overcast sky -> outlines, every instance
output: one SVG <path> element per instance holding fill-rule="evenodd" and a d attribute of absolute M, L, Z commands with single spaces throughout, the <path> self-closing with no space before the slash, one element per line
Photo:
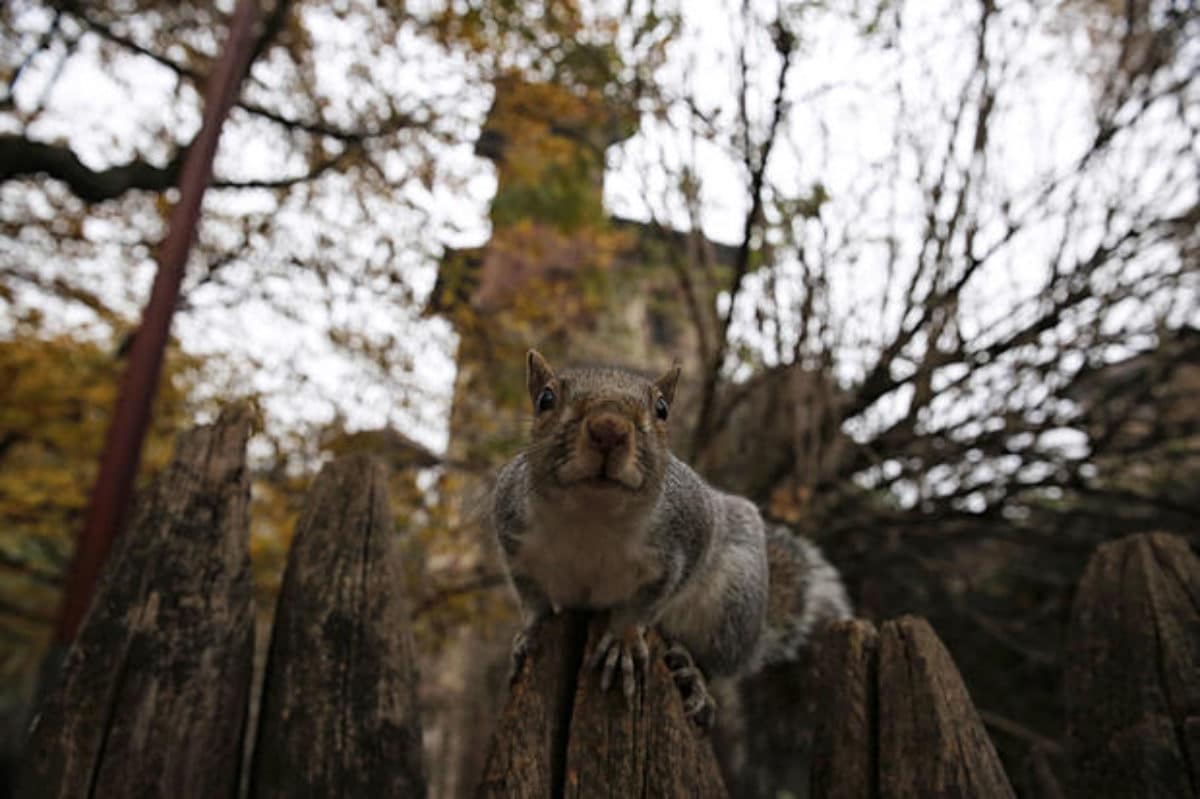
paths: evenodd
<path fill-rule="evenodd" d="M 953 105 L 974 60 L 974 8 L 943 0 L 907 4 L 902 27 L 894 36 L 864 37 L 847 14 L 813 12 L 804 16 L 800 53 L 786 89 L 790 110 L 768 172 L 781 191 L 801 196 L 819 181 L 832 198 L 822 215 L 828 229 L 864 239 L 860 256 L 830 272 L 833 303 L 846 328 L 842 377 L 853 378 L 881 329 L 897 324 L 898 317 L 878 319 L 886 294 L 883 248 L 867 241 L 894 225 L 902 247 L 916 246 L 922 208 L 915 177 L 923 165 L 911 156 L 901 159 L 888 191 L 864 191 L 897 146 L 897 130 L 931 138 L 930 158 L 938 156 L 940 114 Z M 444 323 L 403 314 L 343 286 L 346 298 L 330 311 L 320 300 L 331 286 L 306 276 L 279 277 L 274 289 L 254 271 L 255 253 L 246 254 L 245 281 L 264 281 L 264 296 L 181 314 L 175 328 L 188 350 L 225 356 L 229 363 L 288 364 L 225 376 L 230 383 L 249 378 L 272 398 L 267 412 L 279 422 L 321 421 L 337 410 L 356 428 L 395 423 L 436 449 L 445 444 L 445 413 L 453 379 L 453 336 Z M 998 98 L 987 174 L 996 203 L 1035 196 L 1048 177 L 1072 169 L 1093 134 L 1087 119 L 1094 86 L 1084 70 L 1091 45 L 1083 28 L 1051 24 L 1047 19 L 1002 13 L 992 47 L 1004 55 L 1005 85 Z M 152 131 L 168 129 L 183 139 L 199 123 L 193 96 L 176 103 L 174 76 L 145 59 L 129 57 L 107 72 L 95 56 L 96 40 L 85 36 L 48 91 L 58 60 L 48 57 L 34 62 L 19 87 L 18 105 L 46 107 L 31 133 L 47 141 L 65 137 L 87 164 L 99 168 L 153 150 Z M 701 180 L 701 221 L 706 235 L 726 243 L 738 242 L 747 205 L 744 172 L 724 145 L 687 136 L 688 120 L 682 103 L 665 120 L 645 119 L 638 134 L 611 150 L 605 202 L 616 215 L 688 225 L 673 179 L 688 164 Z M 489 237 L 485 210 L 496 185 L 490 164 L 473 156 L 466 135 L 460 145 L 440 149 L 440 180 L 401 199 L 409 205 L 382 206 L 372 223 L 394 226 L 423 244 L 394 257 L 419 296 L 431 288 L 439 245 L 481 244 Z M 735 40 L 745 28 L 740 3 L 684 3 L 685 28 L 661 77 L 668 90 L 696 97 L 701 110 L 731 124 L 735 113 Z M 481 121 L 490 97 L 466 63 L 438 58 L 414 35 L 377 54 L 378 78 L 452 99 L 459 122 L 469 131 Z M 1055 242 L 1055 221 L 1049 218 L 981 274 L 964 301 L 981 328 L 1001 321 L 1019 299 L 1036 291 Z M 395 411 L 397 383 L 383 382 L 335 354 L 322 325 L 349 320 L 365 329 L 398 332 L 414 353 L 414 380 L 422 394 L 409 410 Z M 135 313 L 153 274 L 152 252 L 139 252 L 134 279 L 113 285 L 114 260 L 129 261 L 128 235 L 117 221 L 90 221 L 92 238 L 108 243 L 90 260 L 42 264 L 49 273 L 60 268 Z M 240 131 L 235 123 L 222 141 L 218 171 L 245 176 L 276 169 L 281 150 L 274 141 Z M 313 12 L 313 36 L 322 52 L 319 78 L 333 86 L 344 80 L 345 54 L 365 37 L 347 22 Z M 313 213 L 324 223 L 363 224 L 329 192 L 323 205 L 280 208 L 296 239 L 320 247 Z M 759 130 L 764 126 L 779 60 L 764 40 L 751 54 L 751 116 Z M 1179 206 L 1194 201 L 1195 186 L 1155 173 L 1154 159 L 1144 158 L 1145 177 L 1129 190 L 1170 193 L 1154 201 Z M 270 199 L 252 194 L 209 200 L 251 212 Z M 335 257 L 369 259 L 350 235 Z M 270 299 L 286 296 L 297 318 L 280 316 Z M 751 280 L 742 313 L 749 316 L 761 281 Z M 49 20 L 33 13 L 21 22 L 34 31 Z M 88 322 L 86 314 L 62 317 L 68 327 Z M 14 130 L 14 120 L 0 113 L 0 130 Z M 398 153 L 388 169 L 409 169 Z"/>

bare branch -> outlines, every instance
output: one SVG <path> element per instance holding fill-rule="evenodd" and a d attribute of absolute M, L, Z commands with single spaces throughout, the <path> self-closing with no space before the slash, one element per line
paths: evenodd
<path fill-rule="evenodd" d="M 99 202 L 117 197 L 131 190 L 163 191 L 174 185 L 186 154 L 186 148 L 179 149 L 168 164 L 160 167 L 141 160 L 135 160 L 119 166 L 97 171 L 88 167 L 66 146 L 52 145 L 11 134 L 0 134 L 0 182 L 38 174 L 44 174 L 64 182 L 75 195 L 88 202 Z"/>
<path fill-rule="evenodd" d="M 750 175 L 750 206 L 744 221 L 742 238 L 735 257 L 729 287 L 729 307 L 721 318 L 712 360 L 709 364 L 702 392 L 701 406 L 695 434 L 692 440 L 692 460 L 696 459 L 711 442 L 714 422 L 718 415 L 716 405 L 721 372 L 729 349 L 729 332 L 737 299 L 750 266 L 754 244 L 754 235 L 760 224 L 764 203 L 766 169 L 786 110 L 785 91 L 795 52 L 795 38 L 781 17 L 776 20 L 773 32 L 775 47 L 782 60 L 775 87 L 772 115 L 766 136 L 755 154 L 748 148 L 745 156 Z M 748 143 L 750 134 L 748 127 L 744 134 Z"/>
<path fill-rule="evenodd" d="M 332 169 L 338 168 L 349 162 L 358 150 L 346 149 L 336 157 L 324 160 L 303 174 L 282 178 L 238 181 L 228 180 L 218 180 L 213 182 L 212 187 L 218 189 L 271 189 L 275 190 L 290 188 L 296 185 L 313 181 Z"/>
<path fill-rule="evenodd" d="M 42 35 L 33 50 L 26 55 L 17 66 L 10 77 L 6 93 L 0 101 L 0 109 L 7 110 L 13 106 L 13 100 L 16 86 L 25 70 L 34 58 L 48 47 L 50 43 L 59 30 L 62 12 L 58 11 L 54 16 L 50 25 Z"/>
<path fill-rule="evenodd" d="M 361 143 L 369 140 L 388 136 L 419 123 L 410 116 L 398 113 L 377 127 L 369 130 L 349 129 L 327 122 L 293 118 L 255 102 L 241 98 L 234 105 L 250 114 L 289 129 L 350 143 Z M 194 85 L 202 85 L 206 77 L 178 62 L 141 45 L 102 22 L 91 17 L 80 8 L 72 12 L 87 27 L 104 38 L 139 55 L 150 59 Z M 285 19 L 290 3 L 281 1 L 275 8 L 256 44 L 254 59 L 267 49 L 271 36 L 277 35 Z"/>

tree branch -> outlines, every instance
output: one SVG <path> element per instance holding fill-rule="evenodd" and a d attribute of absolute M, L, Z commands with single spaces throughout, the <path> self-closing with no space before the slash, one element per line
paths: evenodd
<path fill-rule="evenodd" d="M 351 155 L 359 149 L 353 148 L 344 151 L 335 157 L 321 162 L 303 174 L 274 179 L 255 179 L 242 181 L 218 180 L 213 182 L 212 188 L 219 189 L 285 189 L 296 185 L 314 180 L 333 168 L 338 167 L 351 160 Z"/>
<path fill-rule="evenodd" d="M 418 123 L 411 116 L 399 114 L 373 130 L 355 130 L 320 121 L 314 121 L 292 118 L 246 99 L 238 99 L 234 105 L 250 114 L 290 129 L 352 143 L 359 143 L 389 135 Z M 88 28 L 105 39 L 153 61 L 193 84 L 202 84 L 206 77 L 190 68 L 139 44 L 100 21 L 92 18 L 80 9 L 74 9 L 72 13 Z M 253 57 L 257 58 L 265 50 L 270 39 L 281 30 L 290 3 L 281 1 L 265 24 L 256 44 Z"/>
<path fill-rule="evenodd" d="M 131 190 L 163 191 L 175 185 L 187 148 L 181 148 L 167 165 L 159 167 L 142 160 L 134 160 L 122 165 L 98 171 L 87 167 L 69 147 L 44 143 L 13 134 L 0 134 L 0 182 L 38 174 L 44 174 L 64 182 L 75 195 L 87 202 L 99 202 L 113 198 Z"/>
<path fill-rule="evenodd" d="M 744 221 L 742 239 L 735 257 L 729 291 L 729 307 L 720 320 L 720 327 L 715 342 L 713 359 L 709 364 L 702 395 L 701 406 L 695 435 L 692 440 L 691 459 L 694 463 L 712 440 L 712 427 L 717 416 L 716 399 L 721 370 L 729 348 L 729 332 L 737 298 L 749 269 L 753 248 L 753 235 L 762 217 L 766 167 L 786 111 L 785 90 L 795 51 L 795 39 L 781 17 L 776 20 L 774 43 L 782 62 L 776 83 L 772 115 L 767 134 L 755 159 L 749 151 L 749 137 L 748 120 L 743 119 L 745 140 L 747 144 L 746 161 L 750 171 L 750 194 L 751 204 Z"/>
<path fill-rule="evenodd" d="M 13 71 L 9 79 L 6 93 L 4 97 L 0 99 L 0 109 L 8 109 L 12 107 L 16 86 L 25 70 L 36 56 L 45 50 L 59 30 L 62 15 L 62 11 L 56 11 L 53 19 L 50 25 L 39 39 L 37 44 L 21 61 Z"/>

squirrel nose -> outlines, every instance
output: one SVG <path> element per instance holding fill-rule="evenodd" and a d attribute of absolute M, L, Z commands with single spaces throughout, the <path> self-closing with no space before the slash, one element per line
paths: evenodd
<path fill-rule="evenodd" d="M 631 424 L 626 420 L 610 414 L 605 414 L 589 418 L 586 424 L 588 434 L 594 448 L 601 452 L 606 452 L 616 449 L 624 444 L 630 437 L 632 430 Z"/>

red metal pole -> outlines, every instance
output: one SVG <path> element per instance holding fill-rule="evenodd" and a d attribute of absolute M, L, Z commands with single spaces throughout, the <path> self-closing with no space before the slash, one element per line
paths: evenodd
<path fill-rule="evenodd" d="M 187 154 L 180 175 L 180 198 L 171 213 L 167 235 L 159 251 L 159 266 L 141 324 L 136 333 L 119 390 L 101 458 L 99 471 L 65 584 L 65 593 L 55 633 L 55 643 L 65 646 L 72 641 L 89 606 L 101 569 L 127 510 L 161 370 L 172 316 L 179 297 L 188 254 L 197 228 L 202 199 L 212 174 L 213 162 L 223 122 L 236 97 L 254 49 L 254 35 L 258 14 L 258 0 L 240 0 L 232 17 L 226 46 L 208 81 L 202 127 Z"/>

